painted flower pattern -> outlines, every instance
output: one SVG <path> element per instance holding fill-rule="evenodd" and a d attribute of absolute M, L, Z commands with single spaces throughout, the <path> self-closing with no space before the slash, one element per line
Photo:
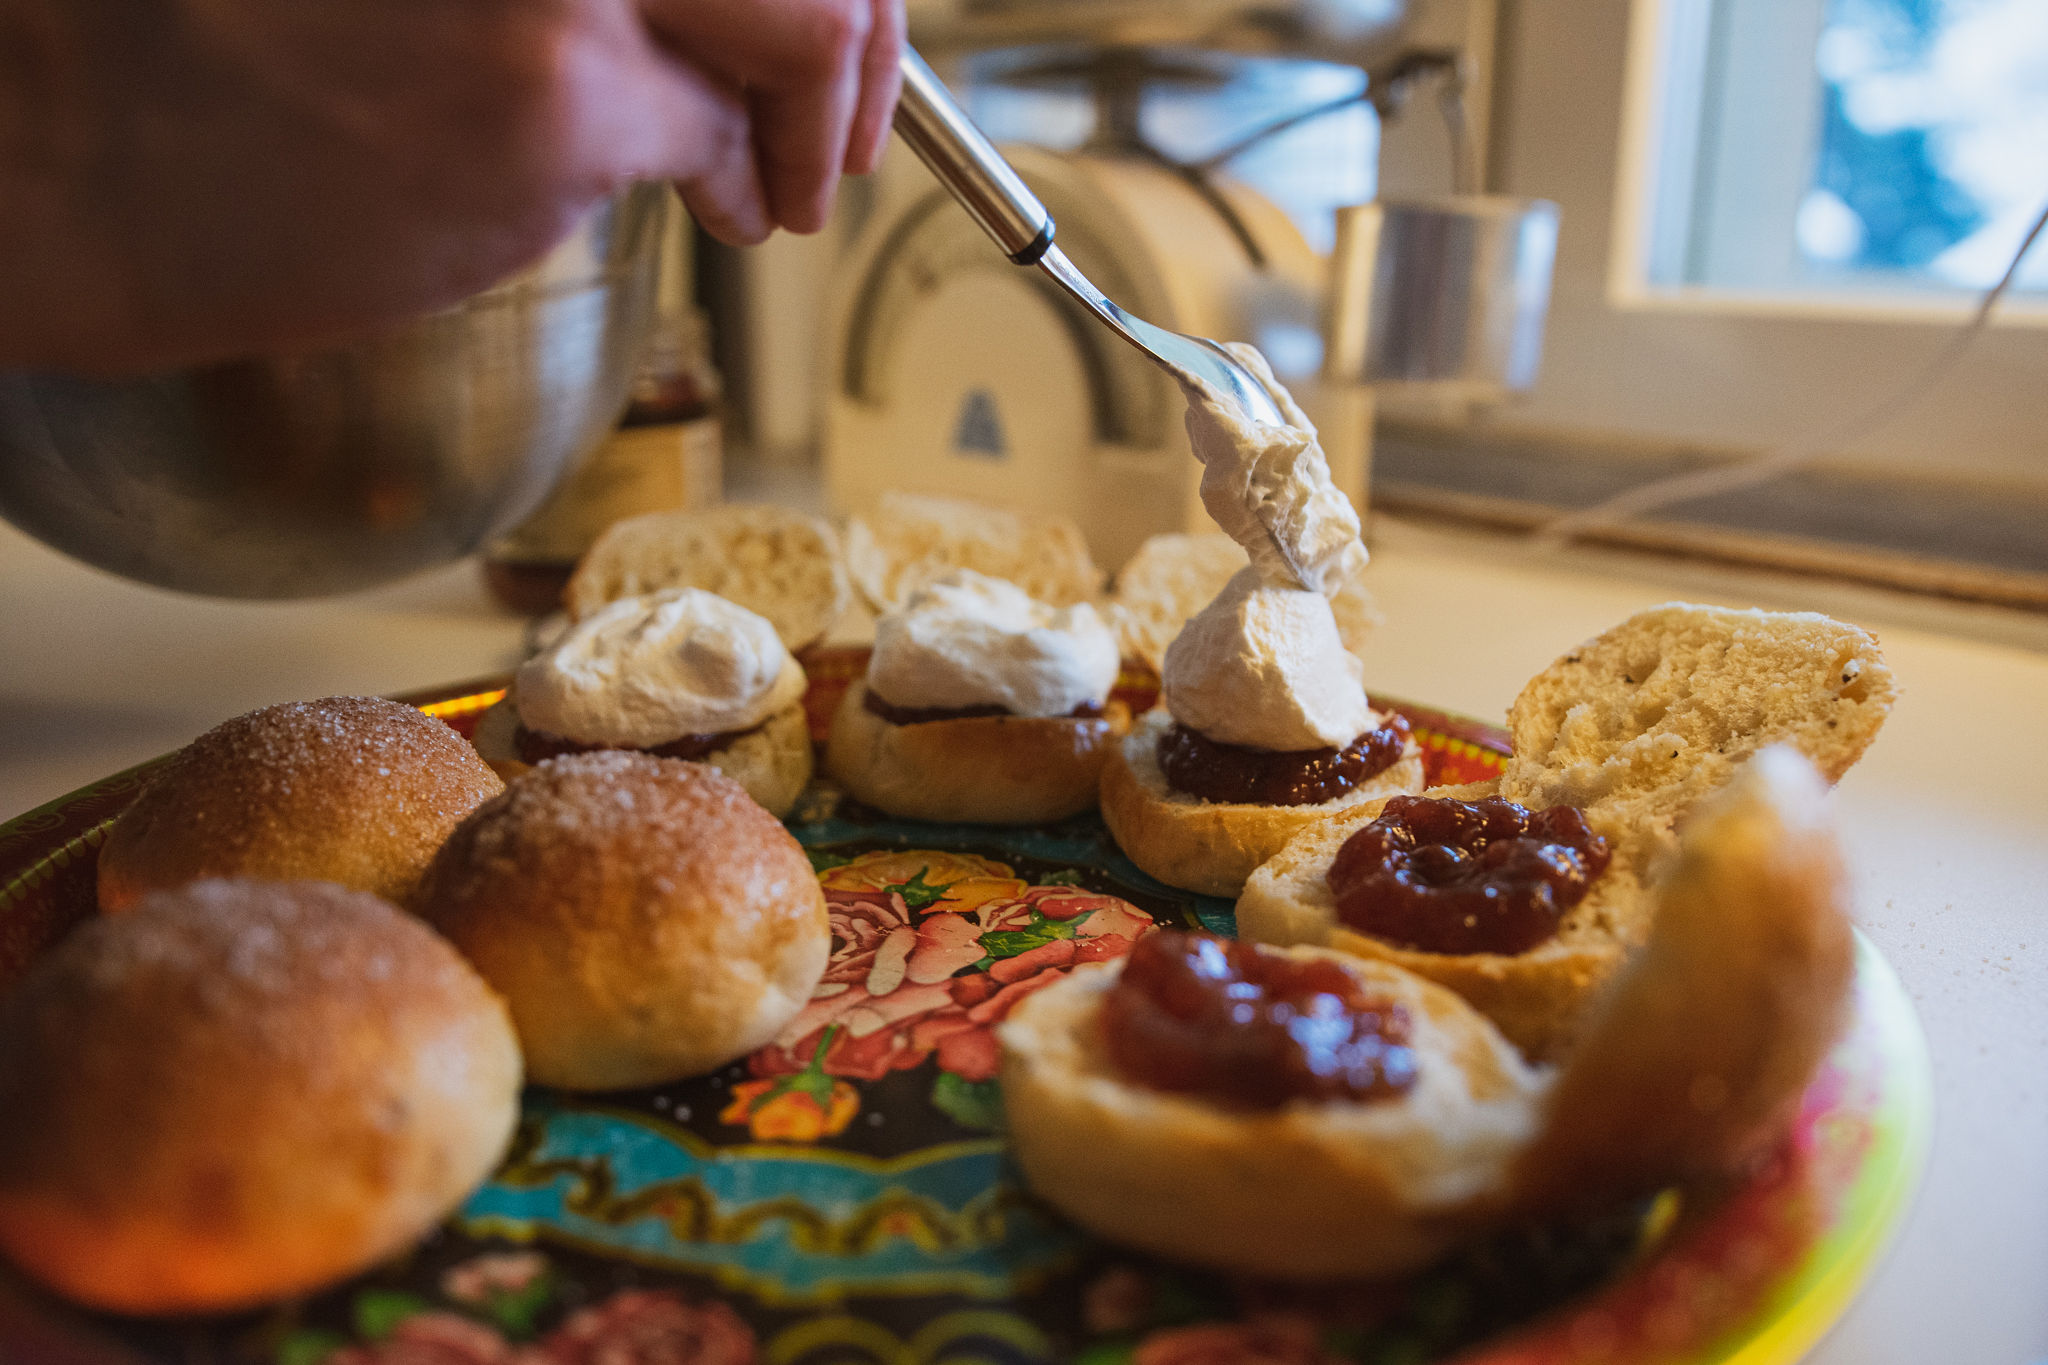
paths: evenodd
<path fill-rule="evenodd" d="M 754 1139 L 765 1141 L 813 1142 L 843 1132 L 860 1109 L 860 1095 L 854 1086 L 826 1076 L 823 1065 L 830 1038 L 824 1047 L 816 1049 L 805 1069 L 775 1078 L 737 1083 L 731 1089 L 732 1099 L 720 1113 L 721 1122 L 746 1125 Z"/>
<path fill-rule="evenodd" d="M 1077 964 L 1120 958 L 1153 923 L 1145 912 L 1118 897 L 1066 885 L 1030 885 L 1004 864 L 968 855 L 919 851 L 890 851 L 865 855 L 821 874 L 836 943 L 832 962 L 812 999 L 772 1046 L 753 1055 L 749 1067 L 758 1078 L 806 1071 L 823 1053 L 823 1073 L 872 1081 L 935 1056 L 941 1069 L 971 1083 L 989 1081 L 996 1076 L 998 1057 L 993 1028 L 1027 995 L 1050 984 Z"/>

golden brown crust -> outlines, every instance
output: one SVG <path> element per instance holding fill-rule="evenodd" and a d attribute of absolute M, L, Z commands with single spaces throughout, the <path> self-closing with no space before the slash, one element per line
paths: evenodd
<path fill-rule="evenodd" d="M 1855 951 L 1848 915 L 1848 884 L 1819 773 L 1793 749 L 1763 750 L 1687 822 L 1676 863 L 1659 885 L 1648 943 L 1598 1003 L 1558 1081 L 1544 1129 L 1515 1174 L 1516 1201 L 1524 1207 L 1544 1211 L 1627 1196 L 1690 1177 L 1735 1171 L 1785 1134 L 1811 1077 L 1840 1033 L 1850 1003 Z"/>
<path fill-rule="evenodd" d="M 226 1310 L 309 1290 L 372 1265 L 430 1231 L 495 1165 L 516 1123 L 521 1061 L 505 1008 L 457 952 L 419 921 L 370 896 L 327 884 L 206 881 L 149 896 L 129 914 L 88 922 L 38 963 L 0 1009 L 0 1245 L 23 1269 L 72 1299 L 114 1311 L 157 1314 Z"/>
<path fill-rule="evenodd" d="M 1312 1279 L 1393 1275 L 1427 1264 L 1496 1212 L 1505 1169 L 1533 1131 L 1544 1082 L 1484 1020 L 1450 992 L 1387 966 L 1338 958 L 1374 992 L 1408 1009 L 1418 1058 L 1418 1083 L 1403 1096 L 1364 1103 L 1294 1103 L 1272 1112 L 1247 1113 L 1133 1084 L 1115 1069 L 1099 1039 L 1099 1002 L 1122 964 L 1086 967 L 1022 1002 L 1000 1031 L 1005 1112 L 1013 1151 L 1035 1191 L 1080 1224 L 1109 1239 L 1184 1261 L 1264 1276 Z M 1337 957 L 1316 948 L 1295 953 Z"/>
<path fill-rule="evenodd" d="M 269 707 L 228 721 L 191 742 L 116 821 L 98 857 L 98 897 L 103 911 L 128 910 L 144 894 L 209 876 L 329 881 L 401 902 L 410 896 L 435 851 L 465 815 L 504 786 L 471 746 L 449 727 L 410 706 L 375 697 L 336 697 Z"/>
<path fill-rule="evenodd" d="M 866 709 L 867 685 L 862 679 L 847 689 L 835 714 L 826 754 L 826 771 L 860 801 L 903 818 L 983 824 L 1030 824 L 1072 816 L 1095 807 L 1103 764 L 1131 723 L 1127 707 L 1111 700 L 1102 719 L 996 716 L 895 725 Z"/>
<path fill-rule="evenodd" d="M 461 948 L 508 1001 L 535 1081 L 576 1089 L 606 1089 L 658 1083 L 710 1070 L 767 1043 L 804 1004 L 823 973 L 831 942 L 825 904 L 809 862 L 791 835 L 735 782 L 707 766 L 619 750 L 550 759 L 521 776 L 462 825 L 437 857 L 422 887 L 417 907 Z"/>
<path fill-rule="evenodd" d="M 800 702 L 776 713 L 756 729 L 699 760 L 739 782 L 755 800 L 779 819 L 787 815 L 810 780 L 815 765 L 806 712 Z M 517 738 L 520 723 L 515 703 L 509 694 L 485 712 L 475 728 L 473 741 L 481 757 L 507 783 L 533 767 L 518 757 Z"/>
<path fill-rule="evenodd" d="M 1211 802 L 1172 790 L 1159 769 L 1156 757 L 1158 740 L 1173 720 L 1162 708 L 1143 715 L 1104 765 L 1100 797 L 1103 817 L 1120 848 L 1143 870 L 1164 883 L 1208 895 L 1237 896 L 1252 873 L 1302 831 L 1363 804 L 1423 788 L 1423 764 L 1419 748 L 1411 741 L 1405 754 L 1391 768 L 1336 801 L 1296 807 Z"/>

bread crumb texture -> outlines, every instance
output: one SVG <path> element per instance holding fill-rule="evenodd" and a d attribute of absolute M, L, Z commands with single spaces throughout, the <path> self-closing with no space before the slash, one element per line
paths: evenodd
<path fill-rule="evenodd" d="M 1611 802 L 1625 825 L 1668 824 L 1703 796 L 1726 785 L 1737 766 L 1768 744 L 1789 743 L 1833 782 L 1866 750 L 1897 697 L 1897 685 L 1870 632 L 1820 615 L 1731 609 L 1672 603 L 1647 610 L 1559 659 L 1530 682 L 1509 711 L 1514 753 L 1504 773 L 1501 794 L 1530 808 L 1570 803 L 1594 815 Z"/>

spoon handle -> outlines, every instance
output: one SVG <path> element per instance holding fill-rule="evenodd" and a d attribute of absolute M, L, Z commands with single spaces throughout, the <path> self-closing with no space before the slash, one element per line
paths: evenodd
<path fill-rule="evenodd" d="M 1055 225 L 1050 213 L 976 126 L 924 60 L 906 44 L 901 59 L 902 91 L 894 118 L 894 129 L 1015 264 L 1034 265 L 1052 243 Z"/>

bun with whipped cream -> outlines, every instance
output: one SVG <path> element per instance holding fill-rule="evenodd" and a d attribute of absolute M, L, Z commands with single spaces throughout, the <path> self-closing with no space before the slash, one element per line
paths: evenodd
<path fill-rule="evenodd" d="M 1171 885 L 1212 895 L 1235 896 L 1251 873 L 1304 829 L 1351 808 L 1423 787 L 1422 757 L 1401 719 L 1372 709 L 1361 684 L 1359 662 L 1343 646 L 1327 599 L 1319 592 L 1267 583 L 1256 567 L 1246 567 L 1183 629 L 1167 652 L 1160 707 L 1140 719 L 1104 769 L 1101 801 L 1104 818 L 1119 845 L 1143 870 Z"/>
<path fill-rule="evenodd" d="M 631 749 L 704 763 L 730 776 L 778 818 L 790 811 L 813 773 L 813 752 L 803 704 L 807 679 L 768 620 L 713 593 L 694 588 L 671 588 L 602 605 L 521 667 L 506 697 L 480 719 L 474 739 L 477 749 L 500 775 L 510 781 L 546 757 L 598 749 Z"/>
<path fill-rule="evenodd" d="M 1127 709 L 1109 697 L 1120 669 L 1116 639 L 1090 604 L 1050 608 L 1008 582 L 957 569 L 913 593 L 902 609 L 880 618 L 866 676 L 847 691 L 835 715 L 826 754 L 827 772 L 857 799 L 889 814 L 916 819 L 998 824 L 1033 823 L 1071 816 L 1094 807 L 1103 764 L 1130 723 Z"/>
<path fill-rule="evenodd" d="M 831 942 L 825 903 L 809 861 L 792 835 L 730 779 L 706 766 L 621 749 L 550 758 L 514 780 L 456 831 L 428 871 L 416 908 L 463 951 L 509 1005 L 533 1080 L 572 1089 L 601 1090 L 661 1083 L 709 1071 L 768 1043 L 809 999 L 825 969 Z"/>

